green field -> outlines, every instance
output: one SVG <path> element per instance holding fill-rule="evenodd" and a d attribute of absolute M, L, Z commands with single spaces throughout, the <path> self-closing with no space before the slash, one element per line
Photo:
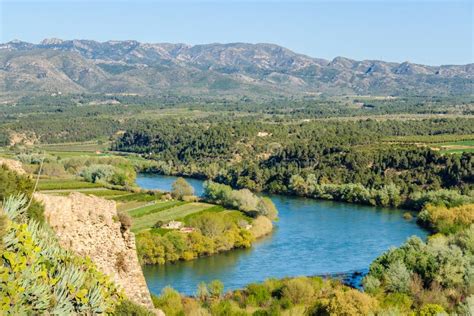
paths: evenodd
<path fill-rule="evenodd" d="M 445 134 L 440 134 L 438 135 L 422 135 L 400 136 L 392 136 L 383 138 L 382 141 L 387 142 L 415 143 L 430 143 L 439 145 L 441 143 L 452 143 L 450 144 L 457 143 L 466 141 L 469 142 L 474 142 L 474 135 L 470 134 L 461 135 Z"/>
<path fill-rule="evenodd" d="M 170 208 L 140 217 L 133 219 L 132 231 L 135 232 L 150 228 L 158 221 L 167 221 L 185 218 L 185 217 L 194 213 L 198 213 L 211 208 L 215 205 L 204 203 L 197 202 L 189 203 L 175 207 Z"/>
<path fill-rule="evenodd" d="M 120 202 L 129 202 L 134 201 L 149 202 L 153 201 L 157 199 L 157 196 L 153 195 L 154 194 L 140 193 L 132 193 L 128 194 L 113 198 L 115 201 Z"/>
<path fill-rule="evenodd" d="M 89 152 L 87 153 L 106 150 L 109 146 L 110 142 L 105 142 L 99 145 L 97 141 L 91 141 L 89 142 L 75 142 L 63 143 L 49 144 L 45 144 L 38 146 L 40 149 L 51 152 Z"/>
<path fill-rule="evenodd" d="M 134 218 L 137 218 L 145 216 L 150 214 L 159 212 L 175 207 L 185 204 L 187 203 L 185 202 L 173 200 L 171 201 L 159 202 L 151 204 L 147 204 L 146 206 L 138 208 L 138 209 L 129 210 L 129 214 Z"/>
<path fill-rule="evenodd" d="M 38 190 L 71 190 L 78 189 L 95 188 L 99 188 L 104 187 L 100 184 L 96 183 L 92 183 L 79 180 L 69 179 L 41 179 L 38 184 Z"/>

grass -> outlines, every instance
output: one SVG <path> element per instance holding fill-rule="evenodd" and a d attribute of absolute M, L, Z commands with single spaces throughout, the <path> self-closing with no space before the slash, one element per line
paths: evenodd
<path fill-rule="evenodd" d="M 153 194 L 141 193 L 132 193 L 131 194 L 123 195 L 118 197 L 112 198 L 116 201 L 119 202 L 128 202 L 135 201 L 146 202 L 150 202 L 155 200 L 159 197 Z"/>
<path fill-rule="evenodd" d="M 439 135 L 420 135 L 398 136 L 392 136 L 383 138 L 382 141 L 389 142 L 417 143 L 431 143 L 435 144 L 444 143 L 457 143 L 463 141 L 474 142 L 474 134 L 461 135 L 445 134 L 441 134 Z"/>
<path fill-rule="evenodd" d="M 467 153 L 474 153 L 474 146 L 473 148 L 455 149 L 443 149 L 439 151 L 443 153 L 454 154 L 461 154 L 466 152 Z"/>
<path fill-rule="evenodd" d="M 210 208 L 215 207 L 211 204 L 196 202 L 192 202 L 194 203 L 189 203 L 157 212 L 153 213 L 133 219 L 132 231 L 135 232 L 150 228 L 159 220 L 163 221 L 167 221 L 174 220 L 180 218 L 184 218 L 191 214 L 200 212 Z"/>
<path fill-rule="evenodd" d="M 160 202 L 142 207 L 137 209 L 131 210 L 129 211 L 129 215 L 133 217 L 133 218 L 137 218 L 145 216 L 150 214 L 159 212 L 178 206 L 186 204 L 186 202 L 185 202 L 173 200 L 172 201 Z"/>
<path fill-rule="evenodd" d="M 215 205 L 203 210 L 199 212 L 193 213 L 185 216 L 185 217 L 179 219 L 182 221 L 186 223 L 189 223 L 189 220 L 205 212 L 222 212 L 227 210 L 223 207 L 219 205 Z"/>
<path fill-rule="evenodd" d="M 92 183 L 79 180 L 67 179 L 44 179 L 39 181 L 38 186 L 38 190 L 69 190 L 78 189 L 95 188 L 99 188 L 103 185 L 96 183 Z"/>
<path fill-rule="evenodd" d="M 98 151 L 106 150 L 109 146 L 110 142 L 105 142 L 99 145 L 97 141 L 90 141 L 86 142 L 71 142 L 65 143 L 47 144 L 41 145 L 38 147 L 46 151 L 57 152 L 89 152 L 87 153 Z"/>
<path fill-rule="evenodd" d="M 448 142 L 437 144 L 435 145 L 442 146 L 474 146 L 474 140 L 459 140 L 461 141 Z"/>
<path fill-rule="evenodd" d="M 131 201 L 129 202 L 121 202 L 117 203 L 117 210 L 120 211 L 128 211 L 139 208 L 145 206 L 149 204 L 149 202 L 137 201 Z M 111 200 L 115 200 L 115 197 L 112 197 Z"/>

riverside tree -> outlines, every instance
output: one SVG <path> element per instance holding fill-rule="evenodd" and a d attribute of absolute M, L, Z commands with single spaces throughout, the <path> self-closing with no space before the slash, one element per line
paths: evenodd
<path fill-rule="evenodd" d="M 184 178 L 180 177 L 172 184 L 172 196 L 177 199 L 183 199 L 183 197 L 188 196 L 192 196 L 194 193 L 194 189 Z"/>

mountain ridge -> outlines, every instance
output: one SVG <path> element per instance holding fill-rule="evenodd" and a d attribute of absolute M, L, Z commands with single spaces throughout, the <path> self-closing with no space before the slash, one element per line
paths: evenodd
<path fill-rule="evenodd" d="M 142 43 L 134 40 L 97 42 L 92 40 L 66 40 L 51 38 L 36 44 L 15 40 L 0 45 L 0 92 L 9 93 L 54 92 L 125 93 L 156 94 L 167 92 L 190 94 L 281 94 L 286 95 L 343 94 L 383 94 L 387 95 L 414 94 L 442 95 L 447 94 L 472 94 L 474 90 L 474 64 L 430 66 L 407 62 L 400 63 L 377 60 L 356 60 L 339 56 L 331 60 L 316 58 L 294 52 L 277 44 L 261 43 L 254 44 L 242 43 L 219 43 L 192 45 L 181 43 Z"/>

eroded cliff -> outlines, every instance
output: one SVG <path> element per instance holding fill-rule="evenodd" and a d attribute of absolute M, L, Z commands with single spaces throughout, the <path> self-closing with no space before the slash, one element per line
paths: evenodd
<path fill-rule="evenodd" d="M 128 298 L 151 309 L 154 307 L 137 257 L 134 234 L 122 226 L 118 218 L 115 202 L 75 192 L 65 196 L 58 196 L 35 193 L 34 197 L 45 205 L 45 217 L 57 235 L 61 245 L 80 255 L 90 257 L 100 270 L 109 275 L 117 284 L 123 288 Z"/>

